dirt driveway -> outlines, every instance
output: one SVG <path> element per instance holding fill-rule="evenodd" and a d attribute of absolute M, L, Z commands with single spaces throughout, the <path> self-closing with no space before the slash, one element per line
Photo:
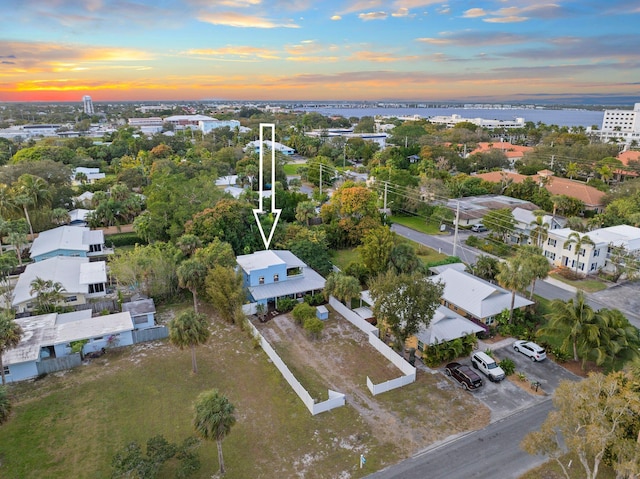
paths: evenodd
<path fill-rule="evenodd" d="M 482 428 L 489 423 L 490 411 L 471 395 L 447 381 L 442 375 L 419 371 L 415 383 L 374 397 L 365 384 L 368 375 L 375 384 L 400 376 L 400 371 L 369 345 L 366 335 L 332 310 L 320 340 L 310 340 L 302 329 L 287 315 L 278 316 L 264 324 L 253 322 L 275 349 L 298 379 L 315 399 L 326 400 L 328 388 L 345 394 L 347 407 L 355 408 L 361 417 L 366 421 L 381 444 L 389 443 L 400 450 L 407 457 L 433 443 L 458 433 Z"/>

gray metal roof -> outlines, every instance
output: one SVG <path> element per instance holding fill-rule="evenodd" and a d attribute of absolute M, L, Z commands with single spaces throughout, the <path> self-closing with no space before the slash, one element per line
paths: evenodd
<path fill-rule="evenodd" d="M 484 328 L 461 316 L 448 308 L 444 306 L 439 306 L 434 315 L 429 326 L 421 328 L 419 332 L 416 336 L 418 340 L 427 345 L 431 345 L 453 340 L 467 335 L 484 331 Z"/>
<path fill-rule="evenodd" d="M 20 275 L 14 289 L 13 306 L 18 305 L 31 300 L 36 296 L 31 294 L 31 282 L 37 278 L 61 283 L 67 294 L 88 294 L 88 284 L 106 283 L 106 265 L 105 261 L 90 263 L 88 258 L 58 256 L 27 265 L 24 272 Z"/>
<path fill-rule="evenodd" d="M 32 258 L 58 250 L 62 250 L 83 251 L 88 252 L 91 244 L 104 244 L 104 234 L 102 230 L 91 230 L 87 227 L 73 226 L 60 226 L 60 227 L 41 232 L 34 240 L 30 252 L 30 257 Z"/>
<path fill-rule="evenodd" d="M 488 282 L 468 273 L 452 269 L 448 269 L 437 275 L 428 278 L 435 282 L 441 281 L 445 284 L 442 299 L 462 309 L 478 318 L 486 318 L 498 314 L 511 306 L 511 292 L 506 290 L 499 286 Z M 516 309 L 533 304 L 533 302 L 521 296 L 516 294 L 514 306 Z"/>
<path fill-rule="evenodd" d="M 273 283 L 254 286 L 248 288 L 251 295 L 256 301 L 303 293 L 308 291 L 324 289 L 325 283 L 325 279 L 311 268 L 305 267 L 302 274 L 298 275 Z"/>

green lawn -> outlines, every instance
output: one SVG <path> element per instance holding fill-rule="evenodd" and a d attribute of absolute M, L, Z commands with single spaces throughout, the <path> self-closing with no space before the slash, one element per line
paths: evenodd
<path fill-rule="evenodd" d="M 426 234 L 440 234 L 439 227 L 438 225 L 431 222 L 427 222 L 424 217 L 414 216 L 404 216 L 393 215 L 389 218 L 393 222 L 407 227 Z"/>
<path fill-rule="evenodd" d="M 356 248 L 345 249 L 335 250 L 331 251 L 332 262 L 339 268 L 344 271 L 348 265 L 352 262 L 356 262 L 360 261 L 360 257 L 359 253 Z"/>
<path fill-rule="evenodd" d="M 301 164 L 295 163 L 297 164 L 285 164 L 283 168 L 286 175 L 290 176 L 297 175 L 298 173 L 298 169 L 301 167 L 307 166 L 305 164 Z"/>
<path fill-rule="evenodd" d="M 558 274 L 554 273 L 550 273 L 550 276 L 555 279 L 558 280 L 582 290 L 586 292 L 596 292 L 601 291 L 607 288 L 607 284 L 602 281 L 597 279 L 589 279 L 571 280 L 564 277 Z"/>

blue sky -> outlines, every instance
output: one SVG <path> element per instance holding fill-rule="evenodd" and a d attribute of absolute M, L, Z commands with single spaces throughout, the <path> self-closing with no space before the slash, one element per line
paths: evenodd
<path fill-rule="evenodd" d="M 83 94 L 91 95 L 95 101 L 216 99 L 243 100 L 346 100 L 507 101 L 596 97 L 640 97 L 640 4 L 637 0 L 581 1 L 463 1 L 401 0 L 392 1 L 222 0 L 0 0 L 0 11 L 4 12 L 0 40 L 0 101 L 77 101 Z"/>

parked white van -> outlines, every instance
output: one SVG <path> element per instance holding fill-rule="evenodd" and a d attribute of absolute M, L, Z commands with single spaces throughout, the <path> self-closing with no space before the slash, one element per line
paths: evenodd
<path fill-rule="evenodd" d="M 496 382 L 503 380 L 506 376 L 504 370 L 498 365 L 496 361 L 484 352 L 474 352 L 471 358 L 472 364 L 474 368 L 479 370 L 488 377 L 491 381 Z"/>

